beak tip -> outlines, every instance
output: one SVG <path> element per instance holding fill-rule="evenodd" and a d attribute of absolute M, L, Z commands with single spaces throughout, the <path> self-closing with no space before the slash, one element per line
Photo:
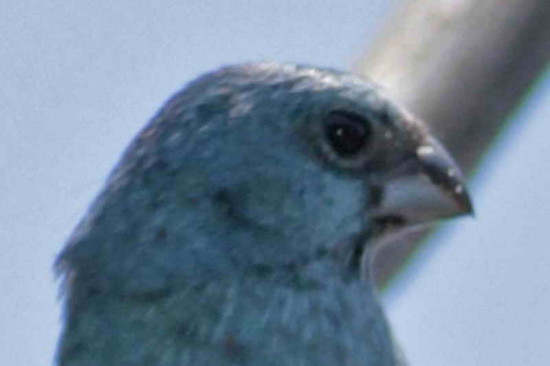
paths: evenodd
<path fill-rule="evenodd" d="M 428 143 L 424 144 L 417 149 L 417 157 L 421 164 L 423 171 L 433 183 L 448 194 L 454 202 L 454 216 L 466 215 L 475 216 L 473 204 L 471 197 L 464 184 L 465 180 L 456 163 L 445 149 L 435 140 L 430 140 Z"/>
<path fill-rule="evenodd" d="M 465 214 L 473 218 L 477 217 L 476 216 L 476 213 L 472 203 L 470 200 L 464 210 L 464 212 Z"/>
<path fill-rule="evenodd" d="M 475 218 L 475 211 L 474 207 L 473 202 L 469 193 L 464 187 L 463 183 L 463 179 L 461 176 L 460 183 L 455 187 L 454 192 L 454 199 L 457 205 L 459 210 L 459 214 L 467 215 Z"/>

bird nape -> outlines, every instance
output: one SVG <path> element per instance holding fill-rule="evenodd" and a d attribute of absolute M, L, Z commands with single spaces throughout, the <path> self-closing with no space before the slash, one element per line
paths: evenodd
<path fill-rule="evenodd" d="M 423 124 L 387 98 L 382 90 L 370 81 L 344 72 L 290 64 L 254 63 L 226 67 L 200 77 L 170 99 L 130 144 L 105 186 L 59 256 L 56 267 L 64 278 L 64 326 L 58 349 L 58 366 L 311 365 L 397 365 L 401 363 L 373 287 L 370 270 L 374 246 L 383 235 L 414 225 L 471 212 L 472 208 L 457 166 Z"/>

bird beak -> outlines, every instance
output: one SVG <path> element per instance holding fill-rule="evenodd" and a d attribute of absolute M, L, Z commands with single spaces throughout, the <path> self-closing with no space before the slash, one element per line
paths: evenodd
<path fill-rule="evenodd" d="M 473 206 L 469 195 L 465 187 L 463 177 L 455 162 L 437 140 L 431 138 L 426 140 L 418 147 L 414 156 L 396 168 L 382 183 L 382 192 L 380 196 L 379 207 L 375 214 L 375 218 L 389 218 L 396 220 L 404 226 L 427 223 L 441 219 L 454 217 L 467 214 L 473 214 Z"/>

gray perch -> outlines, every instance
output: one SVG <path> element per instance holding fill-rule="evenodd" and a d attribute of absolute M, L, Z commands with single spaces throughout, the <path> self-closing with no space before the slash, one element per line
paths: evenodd
<path fill-rule="evenodd" d="M 465 172 L 470 175 L 508 120 L 510 115 L 518 106 L 537 78 L 544 70 L 550 59 L 550 0 L 405 0 L 400 2 L 372 49 L 368 50 L 356 70 L 385 86 L 394 100 L 398 101 L 429 125 L 434 134 L 446 146 Z M 386 245 L 375 260 L 377 282 L 385 283 L 399 270 L 421 242 L 421 233 L 417 232 L 405 244 L 402 239 L 395 245 Z"/>

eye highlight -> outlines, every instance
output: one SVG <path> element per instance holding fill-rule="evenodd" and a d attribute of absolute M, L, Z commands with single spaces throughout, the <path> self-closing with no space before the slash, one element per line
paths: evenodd
<path fill-rule="evenodd" d="M 370 122 L 361 117 L 351 113 L 339 111 L 329 113 L 326 119 L 325 127 L 325 135 L 331 147 L 336 154 L 344 158 L 350 158 L 356 155 L 364 149 L 368 144 L 371 138 L 372 130 Z"/>

